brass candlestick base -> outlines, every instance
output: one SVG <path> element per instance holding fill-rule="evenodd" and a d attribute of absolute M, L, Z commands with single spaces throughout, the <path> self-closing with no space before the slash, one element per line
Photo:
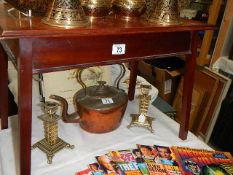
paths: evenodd
<path fill-rule="evenodd" d="M 45 138 L 41 140 L 36 143 L 32 146 L 32 149 L 38 148 L 42 151 L 47 155 L 47 163 L 50 164 L 52 163 L 52 160 L 56 152 L 57 152 L 63 149 L 64 148 L 68 148 L 73 149 L 74 147 L 74 145 L 71 145 L 68 143 L 59 138 L 58 139 L 56 144 L 51 145 L 47 142 Z"/>
<path fill-rule="evenodd" d="M 132 119 L 131 123 L 126 127 L 129 128 L 134 126 L 139 127 L 143 127 L 147 129 L 152 133 L 154 132 L 154 131 L 152 127 L 152 120 L 153 122 L 154 118 L 148 116 L 141 116 L 144 114 L 131 114 Z M 144 119 L 142 118 L 144 117 Z"/>
<path fill-rule="evenodd" d="M 148 116 L 147 114 L 151 97 L 149 94 L 150 89 L 151 91 L 151 86 L 149 85 L 141 85 L 140 87 L 141 91 L 141 95 L 138 96 L 139 100 L 139 113 L 137 114 L 131 114 L 132 119 L 131 123 L 127 126 L 129 128 L 133 126 L 141 127 L 145 127 L 146 128 L 153 133 L 154 131 L 152 127 L 152 122 L 154 118 Z"/>
<path fill-rule="evenodd" d="M 47 155 L 47 163 L 50 164 L 52 163 L 52 159 L 55 154 L 56 153 L 64 148 L 68 148 L 73 149 L 74 147 L 74 145 L 70 145 L 70 144 L 64 141 L 60 138 L 58 136 L 58 126 L 57 122 L 60 118 L 59 116 L 55 114 L 57 110 L 58 106 L 58 104 L 54 102 L 45 102 L 44 106 L 45 112 L 46 114 L 37 117 L 43 121 L 44 129 L 44 134 L 45 138 L 39 141 L 32 146 L 32 149 L 38 148 L 42 151 Z"/>

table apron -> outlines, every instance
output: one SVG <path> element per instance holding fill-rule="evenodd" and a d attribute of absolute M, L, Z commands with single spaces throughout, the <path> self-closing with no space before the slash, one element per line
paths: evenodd
<path fill-rule="evenodd" d="M 190 53 L 191 32 L 178 32 L 168 33 L 150 33 L 126 35 L 122 35 L 90 36 L 66 37 L 52 38 L 33 38 L 32 47 L 32 59 L 33 67 L 34 71 L 44 70 L 54 68 L 69 67 L 72 65 L 92 65 L 97 63 L 112 62 L 119 62 L 123 60 L 130 59 L 139 59 L 137 58 L 145 59 L 146 57 L 167 55 L 171 55 L 177 53 Z M 125 53 L 117 55 L 112 54 L 112 49 L 114 44 L 125 44 Z"/>

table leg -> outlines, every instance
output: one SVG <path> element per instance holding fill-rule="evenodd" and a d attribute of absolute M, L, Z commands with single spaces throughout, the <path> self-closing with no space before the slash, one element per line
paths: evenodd
<path fill-rule="evenodd" d="M 8 70 L 8 59 L 7 55 L 4 50 L 1 44 L 0 45 L 0 95 L 1 99 L 0 112 L 1 124 L 1 128 L 4 129 L 8 128 Z"/>
<path fill-rule="evenodd" d="M 196 63 L 197 51 L 197 39 L 198 35 L 197 31 L 196 31 L 192 33 L 191 54 L 189 55 L 187 55 L 186 62 L 186 68 L 184 76 L 183 90 L 182 101 L 182 106 L 180 123 L 179 138 L 182 138 L 180 139 L 185 140 L 187 137 L 189 126 L 189 121 L 191 108 L 192 94 L 193 87 L 194 81 L 194 76 Z"/>
<path fill-rule="evenodd" d="M 132 61 L 129 63 L 130 71 L 130 79 L 129 83 L 128 96 L 129 100 L 131 100 L 131 102 L 134 98 L 136 83 L 137 75 L 138 61 Z"/>
<path fill-rule="evenodd" d="M 19 139 L 20 137 L 19 149 L 20 175 L 30 175 L 31 173 L 31 141 L 32 119 L 32 43 L 31 39 L 20 39 L 19 43 L 20 49 L 20 54 L 17 61 L 18 71 L 18 102 L 19 130 Z"/>

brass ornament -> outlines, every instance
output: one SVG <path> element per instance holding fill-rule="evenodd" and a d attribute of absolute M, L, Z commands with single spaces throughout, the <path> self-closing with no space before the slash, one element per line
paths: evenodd
<path fill-rule="evenodd" d="M 89 23 L 89 21 L 84 12 L 80 2 L 79 0 L 52 0 L 52 4 L 48 7 L 47 12 L 45 16 L 42 20 L 43 23 L 54 26 L 68 28 L 83 27 L 88 25 Z"/>
<path fill-rule="evenodd" d="M 154 131 L 152 127 L 152 121 L 155 119 L 147 115 L 151 99 L 151 95 L 150 97 L 149 92 L 151 89 L 151 85 L 145 85 L 143 84 L 140 86 L 141 90 L 141 95 L 138 96 L 139 100 L 139 113 L 137 114 L 131 114 L 132 119 L 130 124 L 127 127 L 129 128 L 133 126 L 139 127 L 143 127 L 147 129 L 153 133 Z"/>
<path fill-rule="evenodd" d="M 130 20 L 138 19 L 146 10 L 146 1 L 144 0 L 114 0 L 113 3 L 113 11 L 116 15 L 116 16 L 121 18 L 122 19 L 129 21 Z"/>
<path fill-rule="evenodd" d="M 111 0 L 81 0 L 81 4 L 83 8 L 86 15 L 92 20 L 96 18 L 99 18 L 108 16 L 111 10 L 112 4 Z"/>
<path fill-rule="evenodd" d="M 180 21 L 178 4 L 178 0 L 156 0 L 154 5 L 153 8 L 154 8 L 151 12 L 151 14 L 149 14 L 148 21 L 154 23 L 165 25 L 176 25 L 181 23 Z"/>
<path fill-rule="evenodd" d="M 52 163 L 52 160 L 55 154 L 56 153 L 64 148 L 68 148 L 73 149 L 74 147 L 74 145 L 70 145 L 70 144 L 64 141 L 60 138 L 58 136 L 58 125 L 57 121 L 61 118 L 59 116 L 55 114 L 58 108 L 58 104 L 54 102 L 45 102 L 44 106 L 45 112 L 45 114 L 37 117 L 43 121 L 44 129 L 44 138 L 36 143 L 32 146 L 32 149 L 38 148 L 42 151 L 47 155 L 47 163 L 50 164 Z"/>

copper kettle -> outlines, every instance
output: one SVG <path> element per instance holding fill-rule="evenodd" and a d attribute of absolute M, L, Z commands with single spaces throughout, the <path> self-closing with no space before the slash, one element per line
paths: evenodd
<path fill-rule="evenodd" d="M 99 85 L 97 85 L 86 87 L 81 78 L 81 74 L 84 69 L 79 70 L 77 75 L 77 81 L 81 84 L 83 88 L 76 92 L 74 96 L 74 102 L 77 112 L 71 113 L 73 114 L 68 114 L 68 104 L 66 100 L 62 97 L 56 95 L 52 95 L 49 97 L 60 102 L 62 106 L 62 118 L 64 122 L 71 123 L 79 123 L 81 128 L 89 132 L 96 133 L 102 133 L 109 132 L 117 128 L 120 124 L 126 108 L 128 99 L 127 94 L 123 90 L 119 89 L 119 83 L 125 73 L 125 67 L 120 63 L 121 69 L 120 74 L 115 81 L 117 83 L 117 87 L 109 86 L 110 85 L 105 85 L 106 81 L 98 81 Z"/>

